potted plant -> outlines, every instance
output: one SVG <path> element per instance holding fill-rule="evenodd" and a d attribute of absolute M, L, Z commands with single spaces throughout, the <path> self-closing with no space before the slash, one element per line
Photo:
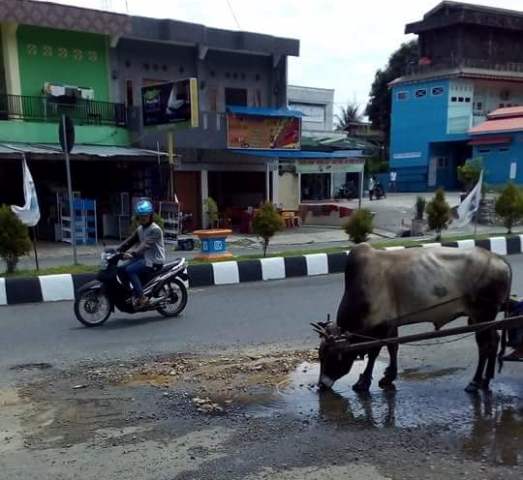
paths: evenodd
<path fill-rule="evenodd" d="M 412 221 L 411 226 L 411 235 L 416 236 L 424 234 L 424 222 L 423 218 L 426 205 L 426 201 L 424 197 L 418 196 L 416 200 L 415 207 L 415 217 Z"/>
<path fill-rule="evenodd" d="M 426 209 L 428 220 L 429 230 L 436 230 L 436 241 L 441 241 L 442 230 L 446 229 L 451 218 L 451 209 L 445 198 L 444 190 L 440 187 L 436 192 L 434 198 L 427 204 Z"/>
<path fill-rule="evenodd" d="M 263 255 L 265 258 L 269 243 L 274 234 L 284 228 L 284 222 L 281 216 L 276 209 L 273 204 L 269 202 L 265 202 L 255 215 L 252 224 L 253 232 L 263 239 Z"/>

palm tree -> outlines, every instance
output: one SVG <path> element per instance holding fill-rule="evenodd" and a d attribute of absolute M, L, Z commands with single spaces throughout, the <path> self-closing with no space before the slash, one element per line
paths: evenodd
<path fill-rule="evenodd" d="M 355 101 L 353 101 L 348 103 L 346 107 L 341 107 L 340 114 L 335 114 L 336 124 L 336 130 L 340 131 L 344 131 L 348 129 L 350 123 L 355 122 L 361 121 L 362 117 L 359 104 Z"/>

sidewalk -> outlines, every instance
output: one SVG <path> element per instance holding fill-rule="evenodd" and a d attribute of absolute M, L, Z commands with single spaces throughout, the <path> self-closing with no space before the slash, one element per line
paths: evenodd
<path fill-rule="evenodd" d="M 369 201 L 368 197 L 362 200 L 362 207 L 369 209 L 375 213 L 375 230 L 369 241 L 380 241 L 395 238 L 402 229 L 408 229 L 415 210 L 414 205 L 418 195 L 423 196 L 428 200 L 433 197 L 431 193 L 391 193 L 385 199 Z M 345 246 L 349 247 L 348 237 L 341 227 L 337 227 L 304 225 L 298 228 L 288 229 L 277 233 L 270 242 L 269 252 L 283 252 L 291 250 L 303 250 Z M 45 268 L 72 264 L 72 246 L 62 243 L 38 242 L 38 255 L 41 268 Z M 234 234 L 228 237 L 229 250 L 236 256 L 257 254 L 262 252 L 261 240 L 254 235 L 244 235 Z M 105 247 L 100 244 L 96 246 L 78 246 L 78 263 L 96 266 Z M 458 228 L 451 226 L 444 233 L 444 237 L 474 235 L 474 225 Z M 168 261 L 177 257 L 194 258 L 200 251 L 176 251 L 170 243 L 167 247 Z M 499 234 L 506 231 L 503 226 L 491 226 L 477 225 L 477 235 Z M 18 266 L 19 270 L 36 268 L 33 253 L 21 258 Z M 446 194 L 448 203 L 452 206 L 459 204 L 459 193 L 451 192 Z M 351 208 L 358 208 L 357 200 L 336 202 Z M 105 241 L 107 247 L 117 245 L 118 241 Z M 417 237 L 418 240 L 433 238 L 433 233 L 423 237 Z M 514 233 L 523 232 L 523 227 L 519 227 Z M 5 268 L 0 260 L 0 272 Z"/>

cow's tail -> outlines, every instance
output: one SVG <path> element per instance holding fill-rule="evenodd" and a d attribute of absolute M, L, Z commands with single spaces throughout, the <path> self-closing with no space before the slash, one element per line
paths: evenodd
<path fill-rule="evenodd" d="M 509 273 L 509 278 L 507 295 L 503 307 L 504 317 L 506 318 L 511 315 L 510 310 L 510 300 L 512 284 L 513 275 L 512 266 L 505 258 L 501 257 L 505 264 L 507 265 Z M 498 373 L 501 373 L 503 366 L 503 361 L 506 351 L 507 344 L 508 340 L 508 333 L 507 329 L 503 329 L 501 335 L 500 349 L 498 355 Z"/>

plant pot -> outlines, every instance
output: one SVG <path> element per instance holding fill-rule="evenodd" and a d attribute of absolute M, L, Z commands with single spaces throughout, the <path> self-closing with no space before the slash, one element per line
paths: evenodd
<path fill-rule="evenodd" d="M 411 228 L 411 235 L 414 236 L 420 236 L 424 234 L 424 221 L 421 219 L 412 219 Z"/>
<path fill-rule="evenodd" d="M 227 251 L 227 246 L 226 239 L 233 231 L 229 229 L 203 229 L 194 231 L 193 234 L 200 238 L 201 246 L 200 254 L 194 258 L 205 260 L 211 260 L 229 258 L 234 256 L 231 253 Z"/>

